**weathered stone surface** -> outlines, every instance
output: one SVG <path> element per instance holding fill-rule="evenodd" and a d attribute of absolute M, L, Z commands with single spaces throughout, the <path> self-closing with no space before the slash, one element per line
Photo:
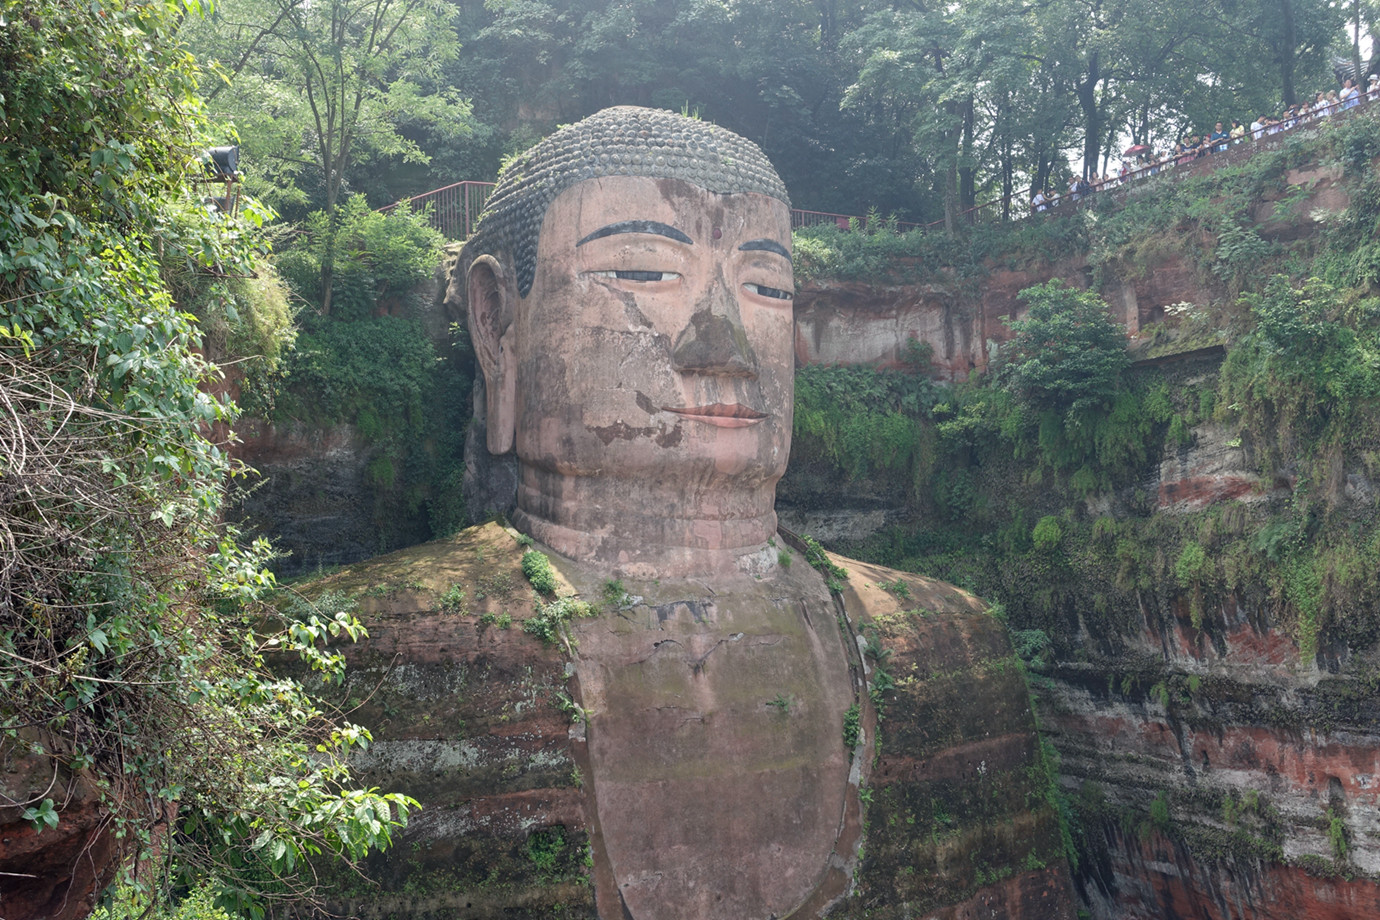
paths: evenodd
<path fill-rule="evenodd" d="M 593 894 L 586 877 L 587 822 L 571 740 L 572 720 L 560 701 L 567 690 L 564 655 L 521 631 L 522 621 L 533 614 L 536 599 L 520 569 L 521 549 L 509 532 L 493 524 L 467 530 L 451 540 L 429 543 L 358 564 L 311 585 L 310 592 L 337 591 L 358 599 L 369 638 L 345 649 L 350 664 L 340 698 L 354 720 L 370 728 L 376 741 L 356 764 L 365 783 L 413 795 L 425 804 L 390 852 L 371 857 L 368 867 L 378 886 L 348 876 L 334 881 L 329 909 L 354 918 L 594 918 Z"/>
<path fill-rule="evenodd" d="M 366 480 L 366 468 L 373 455 L 351 424 L 322 428 L 304 423 L 275 424 L 250 419 L 236 427 L 240 442 L 235 448 L 236 454 L 254 467 L 248 493 L 234 511 L 253 532 L 266 535 L 288 556 L 277 564 L 279 573 L 287 577 L 376 555 L 380 548 L 372 494 Z"/>
<path fill-rule="evenodd" d="M 1249 463 L 1238 438 L 1222 424 L 1207 423 L 1194 428 L 1192 443 L 1179 449 L 1162 461 L 1159 468 L 1158 505 L 1161 511 L 1196 511 L 1213 504 L 1229 500 L 1249 500 L 1266 497 L 1258 475 Z"/>
<path fill-rule="evenodd" d="M 1094 916 L 1131 920 L 1159 920 L 1166 917 L 1191 917 L 1203 920 L 1352 920 L 1380 916 L 1380 886 L 1368 879 L 1331 878 L 1310 873 L 1299 867 L 1265 864 L 1249 859 L 1223 859 L 1206 865 L 1179 844 L 1156 832 L 1143 839 L 1110 825 L 1102 829 L 1119 855 L 1106 889 L 1092 884 L 1086 888 Z"/>
<path fill-rule="evenodd" d="M 93 783 L 83 775 L 73 775 L 49 757 L 19 754 L 9 740 L 0 741 L 0 801 L 36 804 L 46 798 L 54 799 L 61 819 L 57 827 L 36 829 L 23 819 L 20 804 L 0 808 L 0 916 L 8 920 L 77 920 L 89 914 L 106 885 L 110 882 L 125 850 L 115 836 L 110 814 Z"/>
<path fill-rule="evenodd" d="M 1380 869 L 1380 720 L 1365 686 L 1300 662 L 1297 644 L 1271 624 L 1269 615 L 1233 600 L 1207 612 L 1203 630 L 1192 627 L 1186 609 L 1163 623 L 1147 618 L 1144 629 L 1119 656 L 1062 664 L 1042 691 L 1043 726 L 1062 756 L 1062 781 L 1071 798 L 1085 802 L 1084 832 L 1102 857 L 1097 865 L 1082 867 L 1082 891 L 1093 917 L 1356 917 L 1373 915 L 1380 891 L 1372 880 Z M 1153 813 L 1152 799 L 1160 802 L 1162 828 L 1146 821 L 1128 828 L 1117 815 Z M 1335 818 L 1346 839 L 1343 854 L 1328 829 Z"/>
<path fill-rule="evenodd" d="M 774 551 L 762 561 L 761 577 L 722 578 L 712 585 L 663 579 L 653 582 L 623 581 L 636 602 L 573 625 L 575 683 L 588 720 L 587 777 L 597 820 L 595 859 L 611 870 L 599 898 L 603 916 L 708 920 L 790 915 L 823 885 L 842 895 L 848 880 L 840 864 L 850 858 L 850 845 L 838 837 L 849 804 L 856 808 L 856 786 L 849 783 L 849 754 L 841 740 L 845 712 L 857 699 L 850 652 L 838 622 L 838 612 L 819 575 L 805 565 L 781 567 Z M 562 571 L 585 597 L 597 597 L 603 585 L 586 568 L 561 561 Z"/>
<path fill-rule="evenodd" d="M 837 912 L 842 917 L 966 917 L 1057 918 L 1074 916 L 1073 899 L 1051 794 L 1053 778 L 1042 760 L 1020 664 L 1001 625 L 976 598 L 942 583 L 835 556 L 850 573 L 842 600 L 876 651 L 866 659 L 873 687 L 880 668 L 894 681 L 894 689 L 881 693 L 867 804 L 866 856 L 858 874 L 856 893 Z"/>
<path fill-rule="evenodd" d="M 1021 676 L 1003 629 L 974 598 L 938 582 L 837 558 L 851 573 L 842 600 L 831 597 L 819 575 L 784 544 L 763 560 L 759 575 L 717 583 L 623 580 L 621 603 L 613 601 L 605 573 L 552 555 L 562 588 L 595 604 L 599 615 L 569 624 L 570 644 L 545 645 L 520 629 L 539 602 L 520 573 L 521 548 L 510 531 L 493 524 L 347 568 L 310 586 L 358 597 L 371 636 L 352 649 L 344 697 L 377 740 L 358 762 L 365 782 L 417 795 L 425 805 L 392 852 L 370 860 L 380 890 L 344 880 L 331 908 L 354 917 L 482 918 L 519 916 L 732 918 L 799 917 L 964 917 L 1071 918 L 1071 893 Z M 842 740 L 845 710 L 858 703 L 862 736 L 851 757 Z M 880 662 L 896 682 L 881 694 L 881 721 L 866 688 Z"/>

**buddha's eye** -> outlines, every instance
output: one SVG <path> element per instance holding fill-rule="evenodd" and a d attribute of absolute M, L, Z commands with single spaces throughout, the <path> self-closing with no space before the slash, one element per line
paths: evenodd
<path fill-rule="evenodd" d="M 680 277 L 679 273 L 659 271 L 627 270 L 597 270 L 589 273 L 595 276 L 613 278 L 619 280 L 637 282 L 650 282 L 673 281 Z"/>
<path fill-rule="evenodd" d="M 752 283 L 747 283 L 743 286 L 750 292 L 757 295 L 769 298 L 789 301 L 793 299 L 793 293 L 789 291 Z"/>

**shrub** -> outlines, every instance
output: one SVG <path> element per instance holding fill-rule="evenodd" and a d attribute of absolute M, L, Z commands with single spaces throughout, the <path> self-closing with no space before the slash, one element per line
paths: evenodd
<path fill-rule="evenodd" d="M 1025 319 L 1011 323 L 1015 336 L 1004 352 L 997 372 L 1004 384 L 1031 406 L 1041 409 L 1056 409 L 1071 415 L 1083 409 L 1100 409 L 1112 401 L 1119 380 L 1130 366 L 1124 328 L 1110 319 L 1106 304 L 1096 294 L 1067 287 L 1062 281 L 1055 280 L 1020 291 L 1019 296 L 1031 306 Z"/>
<path fill-rule="evenodd" d="M 589 617 L 597 615 L 597 611 L 591 604 L 568 597 L 557 599 L 549 604 L 539 604 L 533 616 L 523 622 L 523 631 L 540 639 L 546 644 L 554 644 L 559 636 L 562 625 L 574 617 Z"/>
<path fill-rule="evenodd" d="M 276 257 L 283 275 L 298 295 L 319 310 L 321 297 L 321 268 L 329 247 L 334 246 L 334 259 L 331 314 L 339 320 L 352 321 L 371 316 L 378 301 L 401 297 L 431 276 L 440 260 L 445 238 L 430 226 L 424 213 L 401 206 L 383 214 L 370 208 L 362 194 L 349 197 L 335 212 L 336 229 L 333 238 L 330 232 L 330 216 L 323 210 L 309 216 L 301 242 Z"/>
<path fill-rule="evenodd" d="M 1050 551 L 1057 548 L 1063 537 L 1062 527 L 1058 518 L 1052 515 L 1045 515 L 1038 521 L 1032 531 L 1031 537 L 1034 548 L 1041 551 Z"/>
<path fill-rule="evenodd" d="M 521 565 L 524 574 L 539 593 L 550 595 L 554 594 L 557 588 L 556 576 L 548 557 L 544 554 L 535 550 L 528 550 L 522 555 Z"/>
<path fill-rule="evenodd" d="M 1204 549 L 1200 544 L 1194 541 L 1189 541 L 1184 546 L 1174 566 L 1175 579 L 1181 588 L 1190 588 L 1200 583 L 1208 573 L 1211 567 Z"/>

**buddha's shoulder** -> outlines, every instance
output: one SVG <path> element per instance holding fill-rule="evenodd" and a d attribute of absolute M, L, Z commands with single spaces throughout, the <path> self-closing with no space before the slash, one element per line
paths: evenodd
<path fill-rule="evenodd" d="M 943 705 L 961 708 L 960 701 L 971 694 L 1002 709 L 1007 701 L 1023 710 L 1027 699 L 1019 667 L 1005 623 L 984 600 L 967 591 L 940 580 L 830 554 L 831 563 L 846 571 L 839 593 L 853 629 L 862 638 L 886 684 L 893 684 L 901 697 L 920 692 L 932 703 L 946 699 Z"/>
<path fill-rule="evenodd" d="M 944 582 L 830 554 L 829 560 L 848 574 L 833 576 L 851 628 L 860 641 L 869 694 L 861 726 L 876 746 L 867 780 L 867 859 L 856 877 L 852 905 L 944 905 L 943 915 L 1072 918 L 1074 911 L 1057 815 L 1048 804 L 1049 783 L 1022 670 L 1003 621 L 978 597 Z"/>
<path fill-rule="evenodd" d="M 832 563 L 846 571 L 846 577 L 840 580 L 845 588 L 843 594 L 851 612 L 856 609 L 858 616 L 882 619 L 905 612 L 911 612 L 926 616 L 966 618 L 979 615 L 986 616 L 990 606 L 976 595 L 941 580 L 827 553 Z"/>

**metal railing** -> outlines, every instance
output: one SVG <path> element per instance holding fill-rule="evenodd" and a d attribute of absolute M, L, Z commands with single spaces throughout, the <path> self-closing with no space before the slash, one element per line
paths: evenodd
<path fill-rule="evenodd" d="M 1082 203 L 1110 193 L 1126 195 L 1143 180 L 1156 175 L 1185 176 L 1213 170 L 1249 157 L 1258 151 L 1275 147 L 1292 134 L 1338 118 L 1349 117 L 1376 108 L 1376 98 L 1362 94 L 1356 104 L 1313 116 L 1254 138 L 1249 133 L 1243 142 L 1225 144 L 1223 149 L 1193 157 L 1174 156 L 1144 166 L 1078 194 L 1066 194 L 1048 199 L 1043 210 L 1049 212 L 1068 212 Z M 378 210 L 385 212 L 406 203 L 415 209 L 426 208 L 432 225 L 450 240 L 465 240 L 472 234 L 494 185 L 489 182 L 463 181 L 396 202 Z M 1019 220 L 1033 214 L 1029 199 L 1012 201 L 998 198 L 958 213 L 957 223 L 970 224 Z M 791 209 L 791 230 L 820 226 L 833 226 L 842 230 L 867 229 L 869 217 L 799 209 Z M 883 225 L 897 232 L 940 229 L 946 224 L 943 219 L 924 224 L 883 219 Z"/>
<path fill-rule="evenodd" d="M 415 209 L 426 209 L 431 225 L 450 240 L 465 240 L 472 234 L 494 185 L 490 182 L 463 181 L 404 199 L 379 209 L 384 213 L 405 204 Z"/>
<path fill-rule="evenodd" d="M 865 229 L 869 221 L 869 217 L 798 209 L 791 209 L 791 230 L 817 226 L 834 226 L 844 231 L 852 228 Z M 895 221 L 885 218 L 877 218 L 882 224 L 893 228 L 898 232 L 905 232 L 920 228 L 925 225 L 911 222 Z"/>
<path fill-rule="evenodd" d="M 1145 163 L 1123 176 L 1117 176 L 1106 182 L 1094 184 L 1090 190 L 1080 193 L 1067 193 L 1048 199 L 1043 211 L 1068 211 L 1100 196 L 1121 199 L 1135 194 L 1138 186 L 1153 185 L 1143 181 L 1156 176 L 1180 178 L 1214 171 L 1224 166 L 1237 164 L 1259 152 L 1279 147 L 1291 136 L 1380 108 L 1376 103 L 1380 96 L 1362 92 L 1353 104 L 1337 103 L 1319 112 L 1314 112 L 1285 126 L 1270 126 L 1257 133 L 1248 130 L 1243 140 L 1210 145 L 1210 150 L 1187 154 L 1172 154 L 1156 161 Z M 1012 220 L 1019 219 L 1031 213 L 1034 208 L 1028 203 L 1012 209 Z"/>

